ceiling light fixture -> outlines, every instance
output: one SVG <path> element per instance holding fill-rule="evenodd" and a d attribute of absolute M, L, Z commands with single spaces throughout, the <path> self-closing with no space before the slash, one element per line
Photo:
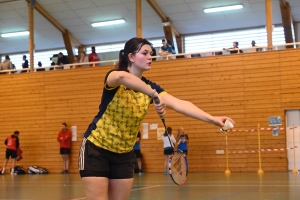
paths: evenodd
<path fill-rule="evenodd" d="M 96 27 L 100 26 L 104 26 L 118 24 L 125 23 L 125 20 L 123 19 L 120 19 L 116 20 L 107 21 L 92 23 L 91 26 Z"/>
<path fill-rule="evenodd" d="M 29 31 L 24 31 L 20 32 L 16 32 L 10 33 L 5 33 L 1 34 L 1 37 L 11 37 L 20 36 L 29 35 Z"/>
<path fill-rule="evenodd" d="M 243 8 L 243 5 L 232 5 L 230 6 L 226 6 L 220 7 L 210 8 L 204 9 L 204 12 L 207 13 L 215 12 L 226 11 L 232 10 L 239 9 Z"/>

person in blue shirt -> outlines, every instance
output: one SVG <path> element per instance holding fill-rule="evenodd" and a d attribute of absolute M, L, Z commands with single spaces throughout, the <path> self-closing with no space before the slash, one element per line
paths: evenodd
<path fill-rule="evenodd" d="M 167 43 L 165 39 L 162 39 L 162 44 L 164 45 L 160 48 L 159 55 L 161 56 L 165 56 L 167 55 L 172 54 L 173 50 L 172 51 L 172 46 Z"/>
<path fill-rule="evenodd" d="M 142 163 L 141 159 L 142 157 L 140 147 L 141 134 L 142 133 L 138 132 L 135 145 L 134 145 L 133 149 L 138 163 L 139 171 L 139 175 L 143 175 L 145 173 L 142 170 Z"/>
<path fill-rule="evenodd" d="M 177 138 L 176 141 L 178 141 L 178 145 L 177 149 L 180 150 L 182 150 L 185 154 L 186 156 L 188 153 L 188 147 L 187 145 L 189 141 L 189 137 L 188 136 L 184 131 L 183 127 L 180 127 L 178 130 Z"/>

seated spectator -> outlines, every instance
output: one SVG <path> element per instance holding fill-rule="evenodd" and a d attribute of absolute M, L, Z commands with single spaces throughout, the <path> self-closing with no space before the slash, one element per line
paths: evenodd
<path fill-rule="evenodd" d="M 251 42 L 252 46 L 252 47 L 256 47 L 256 42 L 254 40 Z M 257 48 L 255 49 L 253 50 L 255 51 L 262 51 L 262 48 Z"/>
<path fill-rule="evenodd" d="M 223 48 L 223 50 L 229 51 L 232 55 L 233 54 L 240 52 L 238 53 L 243 53 L 243 51 L 241 50 L 239 50 L 238 44 L 240 44 L 236 41 L 233 42 L 233 47 L 229 48 L 225 49 L 227 48 Z"/>
<path fill-rule="evenodd" d="M 25 68 L 29 68 L 28 60 L 25 58 L 27 58 L 26 55 L 23 55 L 23 59 L 24 63 L 22 63 L 22 68 L 24 69 Z"/>
<path fill-rule="evenodd" d="M 69 60 L 67 56 L 64 56 L 62 52 L 61 51 L 58 55 L 58 59 L 56 64 L 58 65 L 69 64 Z"/>
<path fill-rule="evenodd" d="M 79 59 L 78 55 L 75 55 L 74 58 L 73 63 L 79 63 Z"/>
<path fill-rule="evenodd" d="M 175 48 L 172 41 L 168 40 L 167 39 L 167 43 L 170 47 L 171 45 L 172 50 L 172 54 L 176 54 L 175 49 Z"/>
<path fill-rule="evenodd" d="M 45 68 L 36 68 L 36 71 L 45 71 Z M 37 67 L 42 67 L 42 64 L 40 60 L 37 65 L 39 66 Z M 50 68 L 46 69 L 49 70 L 49 69 Z"/>
<path fill-rule="evenodd" d="M 13 69 L 13 66 L 11 61 L 10 60 L 9 56 L 7 55 L 6 54 L 5 59 L 0 65 L 0 70 L 9 70 Z"/>
<path fill-rule="evenodd" d="M 160 49 L 159 54 L 160 56 L 164 56 L 172 54 L 172 50 L 173 51 L 171 46 L 167 43 L 165 39 L 162 39 L 162 43 L 163 45 Z"/>
<path fill-rule="evenodd" d="M 201 57 L 201 54 L 191 54 L 191 57 Z"/>

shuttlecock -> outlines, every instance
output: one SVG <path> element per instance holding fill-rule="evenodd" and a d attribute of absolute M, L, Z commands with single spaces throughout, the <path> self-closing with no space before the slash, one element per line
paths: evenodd
<path fill-rule="evenodd" d="M 234 127 L 233 123 L 229 120 L 227 119 L 225 122 L 224 126 L 219 130 L 223 132 L 231 129 Z"/>

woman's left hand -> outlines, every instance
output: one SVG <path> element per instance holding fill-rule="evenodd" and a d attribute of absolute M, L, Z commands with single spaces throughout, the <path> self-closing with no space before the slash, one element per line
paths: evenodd
<path fill-rule="evenodd" d="M 224 116 L 215 116 L 213 121 L 214 123 L 214 125 L 221 127 L 223 127 L 225 123 L 226 120 L 229 120 L 233 123 L 231 124 L 235 124 L 235 123 L 231 118 Z"/>

